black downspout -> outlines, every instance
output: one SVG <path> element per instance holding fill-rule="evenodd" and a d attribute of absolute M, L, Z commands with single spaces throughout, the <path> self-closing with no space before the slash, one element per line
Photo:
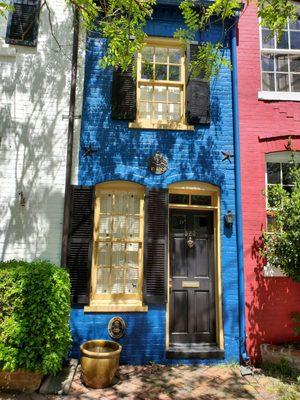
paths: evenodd
<path fill-rule="evenodd" d="M 77 73 L 78 63 L 79 30 L 79 14 L 77 8 L 75 8 L 73 22 L 74 26 L 73 35 L 72 58 L 71 83 L 68 123 L 67 153 L 66 160 L 66 168 L 65 191 L 64 204 L 63 227 L 61 257 L 61 266 L 66 267 L 67 261 L 67 256 L 68 236 L 70 213 L 71 191 L 72 161 L 73 157 L 74 119 L 75 112 L 76 92 Z"/>

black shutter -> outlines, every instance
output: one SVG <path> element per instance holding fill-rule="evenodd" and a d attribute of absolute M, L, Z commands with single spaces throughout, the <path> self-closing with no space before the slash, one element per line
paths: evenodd
<path fill-rule="evenodd" d="M 71 300 L 72 304 L 89 304 L 89 299 L 91 264 L 92 242 L 93 221 L 94 187 L 75 186 L 71 186 L 70 222 L 67 255 L 67 267 L 69 271 L 71 283 Z"/>
<path fill-rule="evenodd" d="M 194 78 L 190 77 L 190 71 L 188 71 L 187 76 L 188 76 L 186 88 L 186 97 L 187 101 L 186 106 L 186 119 L 189 124 L 210 124 L 210 82 L 204 79 L 203 75 L 200 75 Z M 190 62 L 194 59 L 198 51 L 198 45 L 190 44 L 187 50 L 187 56 L 188 68 Z"/>
<path fill-rule="evenodd" d="M 168 191 L 165 189 L 147 191 L 145 202 L 145 240 L 144 263 L 144 281 L 143 296 L 145 304 L 160 304 L 166 302 L 167 294 L 167 281 L 166 283 L 168 260 Z"/>
<path fill-rule="evenodd" d="M 112 107 L 111 118 L 117 120 L 123 120 L 134 121 L 136 117 L 136 81 L 133 76 L 132 68 L 125 72 L 122 72 L 121 69 L 114 70 L 113 74 L 112 89 Z"/>
<path fill-rule="evenodd" d="M 33 47 L 37 45 L 38 25 L 40 6 L 40 0 L 14 0 L 13 5 L 14 9 L 9 15 L 6 36 L 6 43 L 10 44 L 14 44 L 27 46 L 31 46 Z"/>

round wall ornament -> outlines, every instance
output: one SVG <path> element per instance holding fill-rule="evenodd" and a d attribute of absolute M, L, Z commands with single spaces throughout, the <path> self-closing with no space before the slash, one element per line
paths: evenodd
<path fill-rule="evenodd" d="M 124 336 L 125 334 L 125 330 L 126 326 L 125 322 L 122 318 L 117 316 L 117 317 L 112 318 L 109 322 L 108 327 L 108 332 L 111 338 L 116 339 L 118 339 Z"/>
<path fill-rule="evenodd" d="M 168 159 L 162 154 L 158 151 L 152 156 L 148 158 L 148 169 L 153 173 L 159 175 L 165 173 L 168 168 Z"/>

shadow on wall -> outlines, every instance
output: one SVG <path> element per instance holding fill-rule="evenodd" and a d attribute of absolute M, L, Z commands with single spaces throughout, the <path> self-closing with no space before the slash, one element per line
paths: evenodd
<path fill-rule="evenodd" d="M 48 10 L 43 9 L 41 13 L 37 50 L 18 45 L 16 58 L 0 58 L 0 96 L 3 104 L 0 108 L 1 166 L 0 180 L 4 186 L 1 190 L 2 204 L 0 211 L 0 219 L 2 223 L 1 259 L 22 258 L 28 259 L 39 258 L 46 258 L 58 263 L 59 258 L 63 203 L 67 130 L 67 121 L 62 120 L 62 114 L 68 114 L 69 80 L 71 73 L 70 61 L 72 45 L 71 13 L 69 21 L 58 21 L 54 18 L 55 14 L 51 9 L 53 32 L 61 45 L 60 49 L 49 32 Z M 20 205 L 20 191 L 25 199 L 25 206 Z"/>
<path fill-rule="evenodd" d="M 252 248 L 252 257 L 255 261 L 254 276 L 251 280 L 251 301 L 246 303 L 248 318 L 248 351 L 254 362 L 261 362 L 260 348 L 259 347 L 261 343 L 269 343 L 273 344 L 300 341 L 296 338 L 292 328 L 291 313 L 299 309 L 300 291 L 300 285 L 290 279 L 283 277 L 265 277 L 263 270 L 264 262 L 260 256 L 259 251 L 262 245 L 262 237 L 254 238 Z"/>

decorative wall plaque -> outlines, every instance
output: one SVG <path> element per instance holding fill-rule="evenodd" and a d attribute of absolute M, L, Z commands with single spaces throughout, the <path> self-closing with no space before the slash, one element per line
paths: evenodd
<path fill-rule="evenodd" d="M 168 168 L 168 161 L 166 157 L 158 151 L 155 154 L 148 159 L 148 167 L 151 172 L 158 175 L 163 174 Z"/>
<path fill-rule="evenodd" d="M 124 320 L 120 317 L 114 317 L 109 321 L 108 328 L 108 332 L 111 338 L 116 339 L 118 339 L 124 336 L 125 335 L 125 331 L 126 325 Z"/>

